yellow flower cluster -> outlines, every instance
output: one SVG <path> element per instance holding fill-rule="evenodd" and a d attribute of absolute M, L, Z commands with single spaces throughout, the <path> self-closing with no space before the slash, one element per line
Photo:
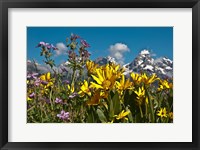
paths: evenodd
<path fill-rule="evenodd" d="M 162 80 L 155 75 L 157 74 L 148 75 L 145 73 L 140 74 L 132 72 L 130 75 L 130 78 L 126 78 L 124 74 L 124 69 L 118 65 L 111 63 L 107 64 L 103 66 L 99 66 L 99 65 L 94 63 L 94 62 L 90 60 L 86 62 L 86 66 L 88 71 L 88 79 L 83 81 L 79 89 L 78 93 L 80 97 L 85 97 L 86 103 L 88 106 L 94 105 L 98 105 L 98 107 L 104 106 L 112 115 L 112 110 L 109 110 L 108 107 L 112 107 L 112 104 L 108 101 L 111 101 L 111 94 L 112 92 L 115 96 L 118 92 L 118 97 L 115 101 L 117 100 L 122 108 L 119 109 L 121 110 L 114 113 L 108 121 L 108 123 L 116 122 L 120 121 L 124 122 L 129 120 L 127 116 L 130 112 L 129 110 L 125 111 L 126 107 L 124 107 L 125 98 L 125 94 L 129 94 L 134 93 L 136 97 L 133 96 L 131 99 L 135 100 L 140 112 L 141 112 L 141 116 L 144 116 L 143 112 L 145 105 L 147 114 L 147 107 L 153 109 L 152 101 L 154 98 L 154 96 L 149 94 L 150 91 L 154 92 L 158 92 L 163 90 L 172 88 L 172 83 L 170 83 L 166 80 Z M 169 116 L 170 119 L 173 119 L 173 115 L 171 111 L 168 115 L 166 109 L 167 108 L 162 108 L 157 112 L 157 116 L 161 117 L 161 118 Z"/>
<path fill-rule="evenodd" d="M 91 78 L 92 76 L 93 81 L 86 81 L 85 79 L 82 85 L 78 94 L 82 97 L 86 95 L 89 96 L 90 99 L 87 104 L 91 105 L 95 105 L 99 104 L 101 98 L 107 98 L 109 90 L 116 90 L 122 96 L 127 89 L 131 90 L 135 90 L 134 91 L 137 96 L 138 103 L 140 106 L 144 100 L 147 104 L 148 102 L 148 97 L 146 97 L 145 92 L 144 86 L 148 86 L 155 82 L 156 80 L 160 80 L 161 84 L 159 89 L 163 89 L 169 87 L 165 84 L 169 83 L 166 81 L 161 82 L 161 81 L 154 73 L 153 75 L 148 77 L 145 73 L 141 74 L 139 74 L 132 72 L 131 74 L 131 78 L 125 79 L 125 75 L 123 74 L 124 70 L 124 69 L 119 67 L 121 66 L 111 63 L 107 64 L 103 66 L 99 66 L 99 65 L 94 63 L 94 62 L 90 60 L 86 62 L 86 67 L 90 76 Z"/>

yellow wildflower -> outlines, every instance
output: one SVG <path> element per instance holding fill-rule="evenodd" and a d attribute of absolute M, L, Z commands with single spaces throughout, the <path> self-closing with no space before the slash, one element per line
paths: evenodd
<path fill-rule="evenodd" d="M 142 77 L 138 74 L 132 72 L 131 75 L 132 78 L 135 84 L 137 84 L 137 85 L 141 83 L 142 79 Z"/>
<path fill-rule="evenodd" d="M 49 91 L 49 88 L 53 86 L 54 82 L 54 78 L 51 78 L 51 76 L 50 72 L 49 72 L 45 74 L 40 76 L 39 79 L 40 77 L 41 82 L 40 87 L 44 88 L 41 90 L 42 95 L 43 94 L 45 93 L 46 95 Z"/>
<path fill-rule="evenodd" d="M 54 79 L 52 78 L 51 80 L 51 76 L 50 72 L 49 72 L 45 74 L 40 76 L 40 80 L 43 81 L 40 83 L 44 83 L 41 85 L 45 85 L 44 88 L 47 88 L 53 85 Z"/>
<path fill-rule="evenodd" d="M 100 95 L 100 91 L 96 91 L 92 97 L 91 96 L 91 100 L 87 101 L 87 105 L 98 105 L 100 102 L 101 97 L 102 98 Z"/>
<path fill-rule="evenodd" d="M 116 117 L 117 120 L 123 119 L 128 120 L 128 118 L 126 117 L 130 112 L 131 111 L 126 111 L 126 113 L 123 109 L 123 111 L 119 113 L 120 114 L 113 116 Z"/>
<path fill-rule="evenodd" d="M 173 84 L 168 82 L 167 80 L 160 80 L 160 84 L 158 90 L 159 91 L 166 89 L 169 89 L 173 87 Z"/>
<path fill-rule="evenodd" d="M 98 66 L 98 64 L 95 64 L 93 61 L 89 60 L 86 62 L 86 67 L 88 71 L 89 74 L 95 74 L 96 73 L 96 69 Z"/>
<path fill-rule="evenodd" d="M 114 74 L 115 74 L 117 78 L 121 78 L 120 77 L 124 71 L 123 67 L 122 69 L 120 69 L 120 65 L 114 64 L 115 63 L 110 63 L 109 66 L 114 70 Z"/>
<path fill-rule="evenodd" d="M 122 94 L 124 90 L 125 91 L 127 89 L 132 89 L 131 86 L 132 86 L 132 82 L 130 82 L 130 79 L 127 79 L 125 82 L 125 77 L 123 74 L 122 77 L 120 81 L 121 82 L 116 81 L 116 87 L 119 93 Z"/>
<path fill-rule="evenodd" d="M 134 91 L 137 96 L 137 101 L 139 105 L 141 105 L 144 99 L 145 100 L 147 104 L 148 102 L 148 98 L 146 97 L 145 99 L 145 91 L 143 85 L 140 89 L 140 86 L 138 90 L 139 91 L 135 90 Z"/>
<path fill-rule="evenodd" d="M 80 91 L 78 93 L 82 98 L 85 94 L 89 94 L 87 95 L 91 96 L 91 92 L 88 86 L 88 83 L 85 79 L 84 82 L 82 86 L 80 87 Z"/>
<path fill-rule="evenodd" d="M 33 100 L 33 99 L 35 95 L 35 94 L 32 89 L 28 89 L 27 94 L 27 99 L 28 101 Z"/>
<path fill-rule="evenodd" d="M 160 109 L 157 113 L 157 115 L 161 117 L 161 118 L 165 117 L 166 118 L 167 117 L 167 113 L 166 108 L 162 108 L 164 109 L 161 108 Z"/>
<path fill-rule="evenodd" d="M 69 83 L 67 86 L 68 90 L 69 93 L 73 93 L 75 89 L 74 90 L 74 86 L 73 83 L 70 87 Z"/>
<path fill-rule="evenodd" d="M 113 123 L 115 121 L 113 120 L 110 122 L 106 122 L 109 123 Z"/>
<path fill-rule="evenodd" d="M 147 77 L 146 73 L 142 74 L 141 78 L 142 76 L 142 81 L 147 85 L 151 84 L 158 79 L 160 79 L 155 75 L 157 74 L 153 74 L 151 77 Z"/>
<path fill-rule="evenodd" d="M 170 119 L 173 119 L 173 112 L 169 112 L 169 114 L 168 115 Z"/>
<path fill-rule="evenodd" d="M 112 88 L 114 85 L 117 78 L 116 68 L 114 69 L 108 65 L 107 65 L 102 68 L 100 68 L 96 69 L 96 71 L 97 75 L 95 76 L 96 75 L 92 75 L 92 77 L 96 82 L 97 83 L 91 82 L 90 88 L 100 89 L 107 90 L 112 89 Z"/>

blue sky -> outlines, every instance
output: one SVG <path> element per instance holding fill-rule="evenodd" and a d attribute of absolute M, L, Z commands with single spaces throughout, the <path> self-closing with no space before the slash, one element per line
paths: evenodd
<path fill-rule="evenodd" d="M 140 51 L 144 49 L 148 49 L 152 51 L 156 56 L 154 57 L 160 57 L 165 56 L 173 60 L 173 27 L 27 27 L 27 59 L 31 60 L 34 59 L 41 64 L 43 63 L 42 59 L 43 59 L 40 55 L 40 48 L 36 48 L 36 45 L 41 41 L 57 45 L 64 50 L 59 53 L 55 54 L 54 58 L 57 65 L 67 60 L 67 56 L 63 53 L 66 49 L 65 45 L 66 43 L 66 39 L 72 33 L 79 35 L 89 43 L 91 47 L 87 49 L 91 52 L 91 59 L 93 60 L 99 57 L 111 55 L 112 57 L 116 57 L 117 61 L 122 61 L 120 62 L 126 63 L 131 62 L 137 56 Z"/>

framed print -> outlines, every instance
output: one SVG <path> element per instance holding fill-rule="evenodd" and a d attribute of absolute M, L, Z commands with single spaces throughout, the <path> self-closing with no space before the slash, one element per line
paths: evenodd
<path fill-rule="evenodd" d="M 200 4 L 199 0 L 145 1 L 128 0 L 124 1 L 101 1 L 79 0 L 75 1 L 65 0 L 44 0 L 40 1 L 34 0 L 1 0 L 1 45 L 0 52 L 1 60 L 0 121 L 0 143 L 1 149 L 89 149 L 147 149 L 151 148 L 170 149 L 199 149 L 199 98 L 198 94 L 199 78 L 199 14 Z"/>

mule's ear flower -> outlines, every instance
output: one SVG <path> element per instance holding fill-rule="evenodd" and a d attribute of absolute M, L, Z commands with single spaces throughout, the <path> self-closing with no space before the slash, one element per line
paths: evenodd
<path fill-rule="evenodd" d="M 165 106 L 164 108 L 160 108 L 160 110 L 158 110 L 157 115 L 158 116 L 162 117 L 161 118 L 165 117 L 166 119 L 167 115 L 167 112 Z"/>
<path fill-rule="evenodd" d="M 134 90 L 134 91 L 137 96 L 137 102 L 140 107 L 144 101 L 145 102 L 148 104 L 148 98 L 145 98 L 145 90 L 143 86 L 140 88 L 140 86 L 138 90 Z"/>
<path fill-rule="evenodd" d="M 132 82 L 130 82 L 130 79 L 127 79 L 125 82 L 125 77 L 123 74 L 122 77 L 120 81 L 121 82 L 116 81 L 116 87 L 119 93 L 122 95 L 123 91 L 125 91 L 127 89 L 134 89 L 130 86 L 132 86 Z"/>
<path fill-rule="evenodd" d="M 44 81 L 48 81 L 52 78 L 49 77 L 51 76 L 50 72 L 49 72 L 45 74 L 40 76 L 40 79 Z"/>
<path fill-rule="evenodd" d="M 115 115 L 116 119 L 118 120 L 123 119 L 128 120 L 128 118 L 126 117 L 130 112 L 131 111 L 126 111 L 126 113 L 123 109 L 123 111 L 118 114 L 119 115 Z"/>
<path fill-rule="evenodd" d="M 170 119 L 173 119 L 173 112 L 169 112 L 169 114 L 168 115 Z"/>
<path fill-rule="evenodd" d="M 97 68 L 96 71 L 96 75 L 91 75 L 92 77 L 97 83 L 91 82 L 91 87 L 93 87 L 97 89 L 102 89 L 108 91 L 106 90 L 112 89 L 115 84 L 117 77 L 118 79 L 118 74 L 117 70 L 116 70 L 110 66 L 108 65 L 106 65 L 101 68 Z"/>
<path fill-rule="evenodd" d="M 89 74 L 95 74 L 96 72 L 96 70 L 98 66 L 98 64 L 95 64 L 93 61 L 89 60 L 86 62 L 86 67 L 88 71 Z"/>
<path fill-rule="evenodd" d="M 88 83 L 85 79 L 84 82 L 82 86 L 81 85 L 80 90 L 78 94 L 82 97 L 86 94 L 90 96 L 91 96 L 91 92 L 89 88 Z"/>
<path fill-rule="evenodd" d="M 153 74 L 153 75 L 149 77 L 145 74 L 147 73 L 142 74 L 141 78 L 142 76 L 142 80 L 146 85 L 150 85 L 151 84 L 155 81 L 159 79 L 156 75 L 157 74 Z"/>
<path fill-rule="evenodd" d="M 101 96 L 100 95 L 100 91 L 96 91 L 92 97 L 91 100 L 87 101 L 87 105 L 98 105 L 100 102 Z"/>
<path fill-rule="evenodd" d="M 132 71 L 131 76 L 132 78 L 134 83 L 138 85 L 139 84 L 141 83 L 142 79 L 142 77 L 140 75 L 133 72 Z"/>
<path fill-rule="evenodd" d="M 168 82 L 167 80 L 160 80 L 160 84 L 158 90 L 159 91 L 166 89 L 168 89 L 173 88 L 173 84 Z"/>

